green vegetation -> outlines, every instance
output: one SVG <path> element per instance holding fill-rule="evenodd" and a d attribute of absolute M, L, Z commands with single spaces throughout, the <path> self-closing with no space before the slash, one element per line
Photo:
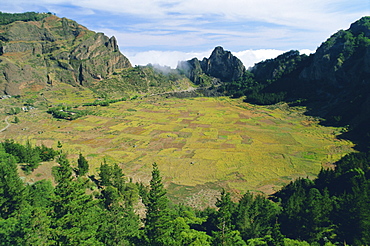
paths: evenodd
<path fill-rule="evenodd" d="M 108 106 L 112 103 L 114 103 L 122 101 L 126 101 L 127 100 L 124 96 L 124 98 L 118 99 L 101 100 L 97 100 L 91 103 L 86 103 L 81 106 Z"/>
<path fill-rule="evenodd" d="M 87 115 L 87 111 L 85 110 L 72 110 L 72 108 L 71 107 L 63 106 L 58 106 L 56 107 L 52 107 L 47 110 L 47 114 L 48 113 L 52 115 L 56 118 L 70 120 L 74 120 L 86 115 Z"/>
<path fill-rule="evenodd" d="M 18 124 L 20 121 L 18 117 L 16 116 L 15 115 L 13 122 L 16 124 Z"/>
<path fill-rule="evenodd" d="M 291 50 L 273 59 L 269 59 L 256 64 L 250 72 L 248 71 L 244 73 L 244 75 L 237 80 L 229 82 L 223 84 L 222 89 L 228 95 L 237 98 L 245 96 L 245 102 L 265 105 L 277 103 L 286 100 L 287 92 L 282 90 L 274 91 L 263 90 L 283 78 L 288 77 L 298 69 L 303 66 L 308 59 L 307 55 L 300 55 L 298 51 Z"/>
<path fill-rule="evenodd" d="M 136 66 L 132 68 L 127 68 L 116 72 L 102 83 L 99 83 L 91 88 L 97 92 L 103 92 L 111 96 L 122 97 L 122 95 L 130 96 L 130 95 L 139 93 L 139 94 L 143 95 L 163 93 L 169 91 L 179 91 L 187 89 L 193 85 L 185 76 L 180 74 L 177 70 L 164 67 L 154 67 L 150 65 L 146 66 Z"/>
<path fill-rule="evenodd" d="M 8 13 L 4 13 L 0 11 L 0 25 L 6 25 L 16 21 L 39 21 L 45 18 L 50 15 L 51 15 L 51 13 L 43 14 L 33 12 L 17 13 L 12 14 Z"/>
<path fill-rule="evenodd" d="M 32 171 L 40 165 L 40 162 L 50 161 L 54 159 L 58 152 L 54 150 L 43 145 L 34 147 L 33 148 L 28 140 L 25 146 L 21 144 L 14 142 L 14 140 L 6 140 L 0 144 L 0 149 L 2 149 L 5 153 L 10 154 L 14 156 L 17 163 L 23 163 L 23 169 L 27 172 Z"/>
<path fill-rule="evenodd" d="M 7 113 L 7 114 L 11 115 L 15 115 L 20 113 L 21 112 L 21 108 L 17 107 L 13 107 L 9 109 Z"/>

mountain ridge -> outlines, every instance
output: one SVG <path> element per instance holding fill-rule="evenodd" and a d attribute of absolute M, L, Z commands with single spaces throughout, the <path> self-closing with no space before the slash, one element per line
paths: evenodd
<path fill-rule="evenodd" d="M 15 21 L 5 25 L 0 25 L 0 69 L 4 71 L 0 76 L 0 91 L 4 91 L 5 94 L 15 95 L 21 93 L 22 88 L 26 87 L 43 88 L 54 83 L 64 82 L 75 86 L 82 85 L 88 87 L 112 74 L 117 69 L 127 68 L 132 67 L 128 59 L 120 53 L 115 37 L 109 38 L 103 34 L 90 31 L 76 22 L 65 18 L 60 18 L 50 14 L 37 21 Z"/>

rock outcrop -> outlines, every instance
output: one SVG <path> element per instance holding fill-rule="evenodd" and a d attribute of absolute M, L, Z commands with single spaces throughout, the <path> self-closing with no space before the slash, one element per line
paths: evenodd
<path fill-rule="evenodd" d="M 230 81 L 234 81 L 242 77 L 246 70 L 242 62 L 236 57 L 232 55 L 230 51 L 225 51 L 222 47 L 218 46 L 213 51 L 209 58 L 203 58 L 202 62 L 195 58 L 187 61 L 179 62 L 178 69 L 184 72 L 187 77 L 196 84 L 202 84 L 202 73 L 212 77 L 217 78 L 224 82 Z"/>
<path fill-rule="evenodd" d="M 60 18 L 53 15 L 46 15 L 43 19 L 36 21 L 17 21 L 4 25 L 0 25 L 0 90 L 9 95 L 20 94 L 23 89 L 40 89 L 59 82 L 64 82 L 76 86 L 80 85 L 89 87 L 93 85 L 97 82 L 108 77 L 117 69 L 131 67 L 129 60 L 120 53 L 115 37 L 109 38 L 103 34 L 93 32 L 73 21 L 65 18 Z"/>

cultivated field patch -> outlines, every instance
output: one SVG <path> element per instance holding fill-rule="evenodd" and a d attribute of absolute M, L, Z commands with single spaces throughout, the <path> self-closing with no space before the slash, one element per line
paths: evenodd
<path fill-rule="evenodd" d="M 317 120 L 303 115 L 304 108 L 268 107 L 247 104 L 240 101 L 222 97 L 220 98 L 195 98 L 189 99 L 165 98 L 149 98 L 118 102 L 107 107 L 95 106 L 89 108 L 93 113 L 74 121 L 56 120 L 42 110 L 36 109 L 30 113 L 19 114 L 20 123 L 1 133 L 1 139 L 13 138 L 19 141 L 30 140 L 35 143 L 56 147 L 58 140 L 63 144 L 62 150 L 76 161 L 80 151 L 90 162 L 90 173 L 95 175 L 101 162 L 118 163 L 123 169 L 125 174 L 137 181 L 149 182 L 152 162 L 157 162 L 165 182 L 170 187 L 178 187 L 173 191 L 169 190 L 170 196 L 192 205 L 198 198 L 200 203 L 206 194 L 214 194 L 214 190 L 224 187 L 236 193 L 243 193 L 247 190 L 261 191 L 270 193 L 296 178 L 302 176 L 314 177 L 323 166 L 328 166 L 353 149 L 353 143 L 335 138 L 342 129 L 320 126 Z M 60 94 L 55 100 L 59 103 L 65 94 Z M 81 94 L 85 97 L 80 102 L 88 100 L 87 95 Z M 44 171 L 38 177 L 42 178 Z"/>

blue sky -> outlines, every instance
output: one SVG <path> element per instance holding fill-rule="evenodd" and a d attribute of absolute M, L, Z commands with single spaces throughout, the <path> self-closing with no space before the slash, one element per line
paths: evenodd
<path fill-rule="evenodd" d="M 231 51 L 241 59 L 247 67 L 261 60 L 274 57 L 281 53 L 292 49 L 303 50 L 307 53 L 312 52 L 324 41 L 339 29 L 348 29 L 351 23 L 366 15 L 370 15 L 370 0 L 222 0 L 84 0 L 0 0 L 0 12 L 24 12 L 29 11 L 54 13 L 58 16 L 72 19 L 92 30 L 116 37 L 122 53 L 129 57 L 133 64 L 157 63 L 164 65 L 176 66 L 178 60 L 190 59 L 195 56 L 201 58 L 210 54 L 214 47 L 221 45 L 227 50 Z"/>

